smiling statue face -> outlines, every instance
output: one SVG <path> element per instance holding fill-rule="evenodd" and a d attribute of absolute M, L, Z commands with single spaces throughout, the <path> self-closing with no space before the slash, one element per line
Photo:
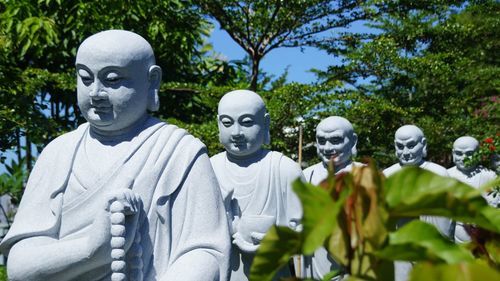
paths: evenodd
<path fill-rule="evenodd" d="M 219 137 L 228 154 L 236 158 L 250 158 L 261 150 L 262 145 L 268 141 L 267 136 L 269 133 L 269 116 L 266 112 L 266 109 L 263 101 L 256 93 L 245 90 L 238 90 L 230 92 L 223 96 L 218 107 L 218 117 Z"/>
<path fill-rule="evenodd" d="M 333 116 L 322 120 L 316 129 L 316 143 L 318 155 L 321 159 L 324 165 L 327 165 L 331 159 L 336 167 L 351 163 L 352 151 L 356 144 L 357 140 L 356 134 L 354 134 L 352 124 L 346 119 L 341 117 Z"/>
<path fill-rule="evenodd" d="M 395 143 L 396 155 L 398 158 L 401 165 L 420 165 L 424 160 L 426 152 L 426 141 L 422 131 L 417 127 L 413 125 L 405 125 L 397 130 L 395 136 Z"/>
<path fill-rule="evenodd" d="M 148 97 L 151 91 L 150 75 L 149 70 L 154 63 L 154 56 L 150 46 L 141 36 L 127 31 L 113 30 L 99 33 L 90 37 L 83 42 L 78 51 L 76 61 L 78 105 L 85 119 L 94 127 L 102 131 L 118 131 L 128 128 L 147 115 Z"/>
<path fill-rule="evenodd" d="M 474 153 L 478 150 L 479 146 L 479 142 L 475 138 L 467 136 L 464 136 L 459 138 L 454 142 L 453 147 L 452 156 L 453 154 L 453 160 L 458 170 L 465 172 L 475 168 L 475 166 L 469 167 L 465 167 L 465 160 L 472 157 Z"/>

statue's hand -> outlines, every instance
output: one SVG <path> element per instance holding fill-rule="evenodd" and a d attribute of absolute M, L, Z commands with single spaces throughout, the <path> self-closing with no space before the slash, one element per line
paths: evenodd
<path fill-rule="evenodd" d="M 250 234 L 252 241 L 252 243 L 246 241 L 238 231 L 237 233 L 236 233 L 232 236 L 233 238 L 233 244 L 235 244 L 242 251 L 246 253 L 255 253 L 257 250 L 259 246 L 261 241 L 265 235 L 265 233 L 253 232 Z"/>
<path fill-rule="evenodd" d="M 89 238 L 91 255 L 103 256 L 107 259 L 111 259 L 111 247 L 110 243 L 112 235 L 116 236 L 118 231 L 125 239 L 123 247 L 126 253 L 133 243 L 138 225 L 140 213 L 142 209 L 142 201 L 140 197 L 128 188 L 120 188 L 112 191 L 104 196 L 102 206 L 97 212 L 96 217 L 93 223 Z M 122 224 L 126 228 L 119 229 L 115 227 L 112 229 L 111 224 Z M 120 205 L 124 207 L 119 210 L 114 210 L 113 208 Z M 123 213 L 123 216 L 116 213 Z M 122 204 L 112 204 L 118 202 Z"/>

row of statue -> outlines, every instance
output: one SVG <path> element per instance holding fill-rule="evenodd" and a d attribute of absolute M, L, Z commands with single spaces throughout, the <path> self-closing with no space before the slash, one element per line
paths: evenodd
<path fill-rule="evenodd" d="M 353 166 L 362 164 L 351 160 L 356 153 L 357 136 L 349 120 L 336 116 L 323 119 L 316 128 L 317 150 L 322 161 L 302 171 L 297 163 L 280 153 L 262 148 L 270 141 L 269 127 L 271 119 L 259 94 L 245 90 L 232 91 L 223 96 L 219 103 L 217 116 L 220 140 L 226 151 L 209 158 L 204 145 L 184 130 L 149 116 L 148 111 L 158 110 L 158 93 L 162 71 L 155 63 L 153 50 L 147 41 L 135 33 L 121 30 L 111 30 L 98 33 L 86 39 L 78 49 L 76 61 L 78 105 L 87 122 L 74 131 L 58 137 L 43 150 L 32 172 L 12 226 L 0 245 L 2 252 L 8 256 L 7 267 L 10 280 L 79 280 L 83 281 L 118 280 L 248 280 L 250 266 L 254 255 L 267 230 L 276 223 L 300 232 L 301 206 L 290 185 L 297 178 L 316 184 L 326 178 L 328 161 L 332 161 L 336 172 L 349 172 Z M 426 161 L 426 140 L 422 131 L 414 125 L 405 125 L 395 132 L 395 146 L 399 162 L 383 171 L 388 176 L 406 165 L 416 165 L 440 175 L 449 175 L 476 187 L 495 177 L 495 173 L 479 166 L 468 168 L 463 160 L 478 148 L 478 142 L 470 137 L 459 138 L 454 144 L 453 155 L 456 166 L 448 170 L 434 163 Z M 313 256 L 305 257 L 299 267 L 302 276 L 317 279 L 338 266 L 324 249 L 318 249 Z M 452 233 L 452 222 L 444 218 L 428 217 L 422 219 L 436 225 L 443 235 L 453 235 L 459 242 L 468 241 L 467 232 L 459 222 Z M 286 266 L 276 276 L 291 276 L 291 270 Z M 498 199 L 486 197 L 491 204 L 498 204 Z M 341 275 L 331 280 L 341 280 Z"/>

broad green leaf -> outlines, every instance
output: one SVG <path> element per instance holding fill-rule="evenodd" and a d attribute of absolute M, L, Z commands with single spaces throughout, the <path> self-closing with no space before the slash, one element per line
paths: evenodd
<path fill-rule="evenodd" d="M 500 210 L 489 207 L 482 196 L 480 191 L 452 178 L 440 176 L 426 170 L 416 167 L 405 167 L 388 178 L 384 187 L 387 202 L 391 217 L 417 217 L 421 215 L 432 215 L 443 216 L 469 223 L 473 223 L 485 228 L 496 232 L 500 232 Z"/>
<path fill-rule="evenodd" d="M 497 239 L 491 239 L 485 243 L 485 247 L 491 260 L 493 260 L 496 264 L 500 264 L 500 241 Z"/>
<path fill-rule="evenodd" d="M 342 207 L 348 192 L 349 191 L 342 192 L 338 201 L 334 202 L 326 191 L 309 183 L 304 183 L 300 180 L 296 180 L 293 184 L 293 188 L 300 200 L 303 207 L 303 219 L 302 217 L 303 231 L 302 233 L 304 241 L 302 248 L 302 252 L 307 255 L 312 254 L 318 247 L 322 246 L 325 240 L 332 232 L 336 223 L 337 215 Z"/>
<path fill-rule="evenodd" d="M 276 226 L 272 226 L 264 238 L 261 242 L 251 267 L 249 281 L 261 281 L 272 280 L 277 271 L 288 263 L 293 255 L 299 254 L 301 243 L 301 234 L 286 227 Z"/>
<path fill-rule="evenodd" d="M 472 261 L 473 257 L 471 253 L 465 249 L 443 237 L 434 226 L 419 220 L 413 220 L 402 227 L 395 232 L 389 235 L 389 244 L 375 254 L 379 257 L 390 260 L 420 261 L 424 260 L 449 263 L 457 263 L 465 261 Z"/>
<path fill-rule="evenodd" d="M 487 281 L 500 280 L 500 273 L 494 269 L 482 263 L 472 263 L 444 264 L 420 263 L 415 266 L 410 275 L 409 281 L 427 281 L 431 280 L 454 281 Z"/>

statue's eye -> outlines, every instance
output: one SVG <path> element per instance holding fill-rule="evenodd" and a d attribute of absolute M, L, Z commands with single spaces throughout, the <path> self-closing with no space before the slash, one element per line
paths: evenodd
<path fill-rule="evenodd" d="M 115 84 L 122 80 L 123 78 L 118 73 L 114 72 L 110 72 L 105 75 L 105 79 L 104 80 L 109 84 Z"/>
<path fill-rule="evenodd" d="M 457 156 L 461 156 L 464 154 L 460 151 L 455 151 L 455 153 Z"/>
<path fill-rule="evenodd" d="M 317 141 L 320 145 L 324 145 L 326 143 L 326 139 L 322 137 L 318 137 L 317 140 Z"/>
<path fill-rule="evenodd" d="M 404 145 L 399 143 L 396 144 L 396 145 L 398 149 L 403 150 L 404 149 Z"/>
<path fill-rule="evenodd" d="M 81 80 L 85 85 L 88 85 L 92 83 L 93 81 L 93 75 L 86 70 L 84 69 L 79 69 L 77 72 L 77 73 Z"/>
<path fill-rule="evenodd" d="M 230 118 L 224 117 L 220 119 L 220 123 L 225 127 L 230 127 L 233 123 L 233 122 Z"/>
<path fill-rule="evenodd" d="M 241 125 L 246 126 L 248 127 L 253 125 L 254 124 L 254 120 L 253 119 L 249 117 L 246 117 L 241 120 Z"/>
<path fill-rule="evenodd" d="M 333 144 L 339 144 L 343 142 L 343 138 L 341 137 L 332 137 L 331 139 L 330 137 L 330 142 Z"/>

